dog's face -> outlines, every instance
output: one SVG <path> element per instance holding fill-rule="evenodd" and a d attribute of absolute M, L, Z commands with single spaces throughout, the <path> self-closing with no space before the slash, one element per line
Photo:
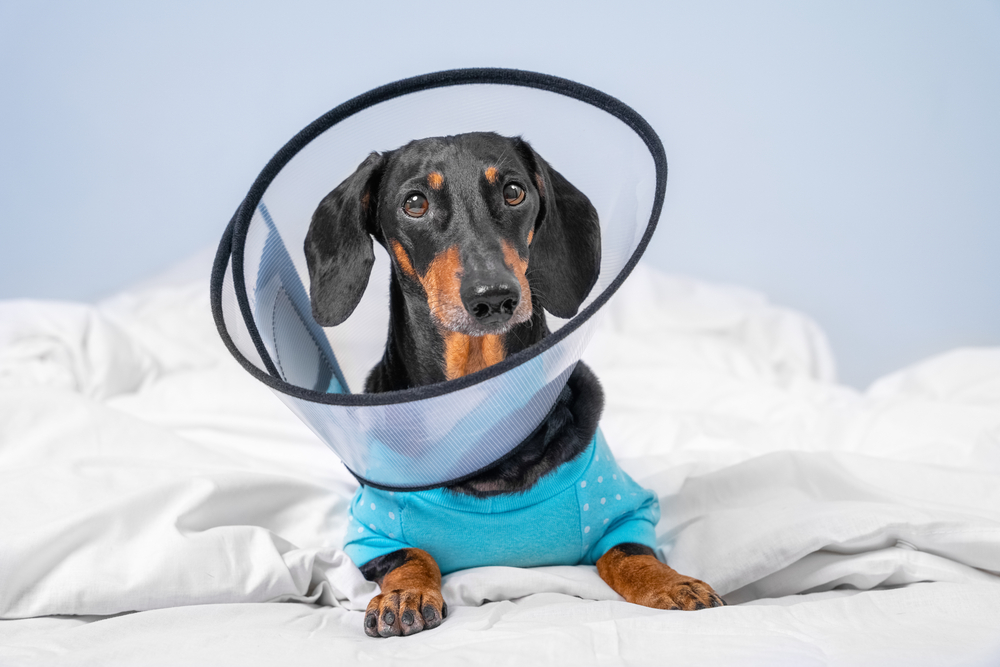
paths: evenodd
<path fill-rule="evenodd" d="M 529 319 L 532 313 L 531 289 L 526 275 L 537 216 L 542 204 L 536 188 L 529 187 L 534 177 L 513 141 L 494 135 L 480 134 L 418 140 L 389 155 L 378 191 L 377 220 L 382 241 L 392 257 L 401 282 L 414 284 L 406 293 L 425 298 L 432 317 L 440 329 L 475 336 L 506 333 L 513 326 Z"/>
<path fill-rule="evenodd" d="M 362 296 L 374 258 L 372 237 L 385 247 L 392 259 L 394 276 L 411 312 L 426 311 L 441 337 L 495 337 L 498 354 L 485 361 L 486 366 L 503 357 L 503 336 L 542 307 L 560 317 L 572 317 L 596 281 L 600 263 L 600 230 L 596 211 L 587 197 L 553 169 L 523 140 L 490 133 L 472 133 L 454 136 L 422 139 L 383 154 L 372 153 L 351 175 L 324 198 L 314 214 L 305 243 L 313 316 L 323 327 L 339 324 L 349 316 Z"/>

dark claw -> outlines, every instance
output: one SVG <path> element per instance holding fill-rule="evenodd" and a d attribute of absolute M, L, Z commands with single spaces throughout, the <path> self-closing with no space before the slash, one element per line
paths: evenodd
<path fill-rule="evenodd" d="M 437 617 L 437 613 L 433 606 L 429 605 L 425 605 L 421 610 L 423 616 L 425 620 L 425 622 L 430 623 L 434 621 Z"/>
<path fill-rule="evenodd" d="M 442 618 L 446 618 L 448 614 L 448 607 L 446 603 L 443 603 L 442 610 Z"/>
<path fill-rule="evenodd" d="M 385 625 L 392 625 L 395 620 L 395 615 L 392 610 L 386 609 L 383 614 L 382 619 Z"/>
<path fill-rule="evenodd" d="M 706 605 L 700 601 L 697 601 L 695 606 L 695 610 L 705 609 Z"/>
<path fill-rule="evenodd" d="M 401 617 L 401 621 L 404 625 L 408 626 L 412 626 L 414 622 L 414 614 L 412 610 L 408 610 L 403 613 Z"/>
<path fill-rule="evenodd" d="M 667 609 L 670 610 L 680 610 L 680 608 L 678 605 L 674 604 Z"/>
<path fill-rule="evenodd" d="M 371 612 L 366 615 L 365 622 L 365 627 L 368 629 L 374 629 L 377 624 L 377 617 L 375 612 Z"/>

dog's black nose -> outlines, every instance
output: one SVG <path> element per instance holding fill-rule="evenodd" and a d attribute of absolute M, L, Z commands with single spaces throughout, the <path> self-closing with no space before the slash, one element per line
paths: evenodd
<path fill-rule="evenodd" d="M 520 296 L 520 290 L 518 285 L 512 286 L 504 283 L 489 285 L 472 285 L 466 289 L 462 290 L 462 299 L 466 309 L 480 324 L 490 324 L 506 322 L 511 318 L 519 302 Z"/>

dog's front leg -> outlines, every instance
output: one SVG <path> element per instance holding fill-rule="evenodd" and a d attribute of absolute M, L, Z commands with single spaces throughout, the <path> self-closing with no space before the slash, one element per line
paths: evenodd
<path fill-rule="evenodd" d="M 628 602 L 654 608 L 692 610 L 726 605 L 724 601 L 704 582 L 680 574 L 656 558 L 653 550 L 643 544 L 625 543 L 609 549 L 596 563 L 599 576 Z"/>
<path fill-rule="evenodd" d="M 366 634 L 373 637 L 404 636 L 438 626 L 447 615 L 447 607 L 441 594 L 441 576 L 439 567 L 427 552 L 416 548 L 405 548 L 371 560 L 360 568 L 366 579 L 376 581 L 381 589 L 381 593 L 373 598 L 367 607 L 364 625 Z"/>

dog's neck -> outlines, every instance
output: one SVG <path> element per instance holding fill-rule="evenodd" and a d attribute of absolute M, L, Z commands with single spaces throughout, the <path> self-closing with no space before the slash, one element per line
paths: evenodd
<path fill-rule="evenodd" d="M 404 284 L 394 275 L 390 282 L 390 317 L 388 335 L 383 358 L 373 369 L 366 380 L 365 391 L 370 393 L 405 389 L 455 379 L 483 369 L 542 340 L 549 333 L 543 308 L 535 307 L 529 320 L 515 326 L 508 333 L 497 335 L 472 336 L 442 329 L 433 317 L 422 293 L 407 294 L 407 290 L 416 291 L 411 282 Z"/>
<path fill-rule="evenodd" d="M 423 294 L 405 295 L 405 288 L 394 275 L 390 283 L 390 320 L 388 338 L 383 358 L 373 369 L 366 381 L 366 392 L 394 391 L 453 379 L 448 372 L 467 374 L 517 352 L 543 339 L 549 332 L 542 307 L 536 303 L 531 318 L 496 340 L 441 332 L 433 319 Z M 545 422 L 500 463 L 473 478 L 448 487 L 451 492 L 483 498 L 526 491 L 545 475 L 585 450 L 594 434 L 603 408 L 603 392 L 595 376 L 583 362 L 579 362 Z"/>

